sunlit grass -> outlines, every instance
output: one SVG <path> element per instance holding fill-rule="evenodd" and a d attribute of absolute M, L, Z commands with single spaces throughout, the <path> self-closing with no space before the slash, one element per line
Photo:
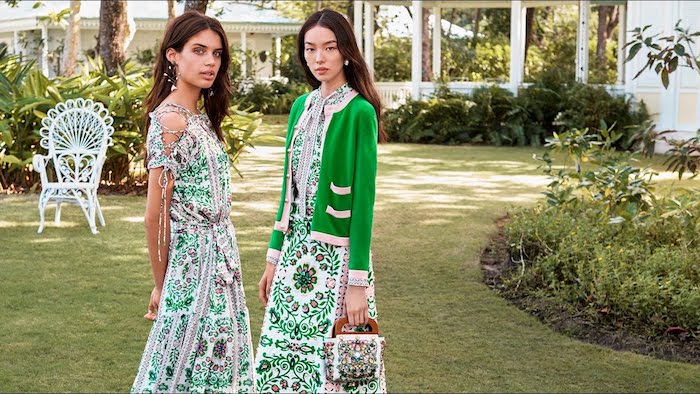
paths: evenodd
<path fill-rule="evenodd" d="M 478 257 L 495 229 L 494 221 L 512 206 L 535 203 L 546 181 L 531 158 L 534 149 L 390 144 L 381 146 L 373 248 L 380 327 L 388 342 L 386 361 L 389 390 L 395 392 L 513 392 L 604 392 L 696 391 L 700 385 L 700 366 L 667 362 L 581 343 L 561 336 L 503 300 L 482 283 Z M 142 220 L 144 197 L 100 196 L 108 225 L 93 237 L 78 207 L 64 206 L 61 227 L 53 225 L 53 210 L 48 210 L 45 232 L 38 236 L 37 196 L 0 197 L 0 391 L 81 391 L 86 392 L 127 391 L 132 383 L 150 325 L 143 319 L 151 286 Z M 243 156 L 240 165 L 244 178 L 233 176 L 234 196 L 232 219 L 237 230 L 254 342 L 260 333 L 262 309 L 255 287 L 264 267 L 264 258 L 279 196 L 283 149 L 278 145 L 260 146 Z M 283 117 L 269 132 L 283 136 Z M 680 185 L 697 184 L 685 180 Z"/>

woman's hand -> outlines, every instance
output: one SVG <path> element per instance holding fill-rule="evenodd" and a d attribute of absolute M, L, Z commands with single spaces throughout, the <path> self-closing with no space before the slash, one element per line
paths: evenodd
<path fill-rule="evenodd" d="M 366 325 L 368 322 L 369 317 L 368 312 L 368 300 L 365 292 L 366 288 L 362 286 L 355 286 L 349 285 L 345 297 L 345 310 L 349 324 L 353 326 Z"/>
<path fill-rule="evenodd" d="M 259 296 L 262 303 L 266 306 L 269 299 L 271 286 L 274 277 L 276 265 L 267 262 L 265 271 L 262 276 L 258 285 L 259 289 Z"/>
<path fill-rule="evenodd" d="M 148 308 L 148 312 L 143 317 L 148 320 L 155 321 L 157 313 L 159 306 L 162 289 L 158 288 L 159 287 L 154 287 L 151 293 Z"/>

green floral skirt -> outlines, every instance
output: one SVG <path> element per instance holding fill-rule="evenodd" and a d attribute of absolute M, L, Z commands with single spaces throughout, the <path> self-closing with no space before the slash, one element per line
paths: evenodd
<path fill-rule="evenodd" d="M 241 278 L 239 255 L 233 228 L 230 221 L 221 224 L 198 226 L 180 226 L 173 224 L 168 266 L 156 321 L 153 324 L 131 392 L 254 392 L 249 320 Z"/>
<path fill-rule="evenodd" d="M 335 320 L 344 315 L 344 296 L 347 288 L 349 249 L 313 240 L 310 236 L 310 219 L 301 219 L 293 210 L 290 223 L 290 232 L 285 236 L 271 289 L 271 295 L 267 306 L 255 363 L 256 389 L 261 392 L 358 392 L 363 393 L 386 392 L 386 388 L 383 369 L 381 379 L 362 383 L 338 384 L 327 379 L 323 356 L 323 339 L 331 336 Z M 370 317 L 376 319 L 377 315 L 374 296 L 374 277 L 370 261 L 368 296 Z"/>

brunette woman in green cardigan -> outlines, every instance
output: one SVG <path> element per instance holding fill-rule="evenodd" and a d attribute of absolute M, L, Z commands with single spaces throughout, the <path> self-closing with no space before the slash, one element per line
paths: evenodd
<path fill-rule="evenodd" d="M 256 388 L 262 392 L 386 392 L 383 370 L 380 378 L 360 383 L 342 384 L 328 379 L 321 355 L 324 338 L 331 337 L 335 320 L 346 315 L 351 326 L 364 326 L 370 317 L 376 319 L 374 296 L 374 280 L 370 255 L 377 157 L 377 142 L 385 139 L 380 122 L 381 102 L 370 73 L 357 45 L 351 26 L 342 14 L 329 10 L 322 10 L 309 17 L 297 36 L 298 55 L 308 82 L 315 90 L 298 98 L 291 109 L 288 126 L 281 196 L 267 255 L 267 266 L 259 284 L 259 295 L 266 308 L 256 360 Z"/>

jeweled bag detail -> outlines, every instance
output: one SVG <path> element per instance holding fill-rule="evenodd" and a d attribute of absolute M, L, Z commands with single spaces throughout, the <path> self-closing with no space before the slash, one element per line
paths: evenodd
<path fill-rule="evenodd" d="M 375 321 L 370 319 L 371 332 L 339 333 L 347 322 L 347 318 L 337 320 L 333 338 L 326 339 L 324 343 L 324 351 L 327 379 L 336 382 L 360 382 L 379 378 L 381 370 L 385 340 L 378 335 L 378 327 Z"/>

